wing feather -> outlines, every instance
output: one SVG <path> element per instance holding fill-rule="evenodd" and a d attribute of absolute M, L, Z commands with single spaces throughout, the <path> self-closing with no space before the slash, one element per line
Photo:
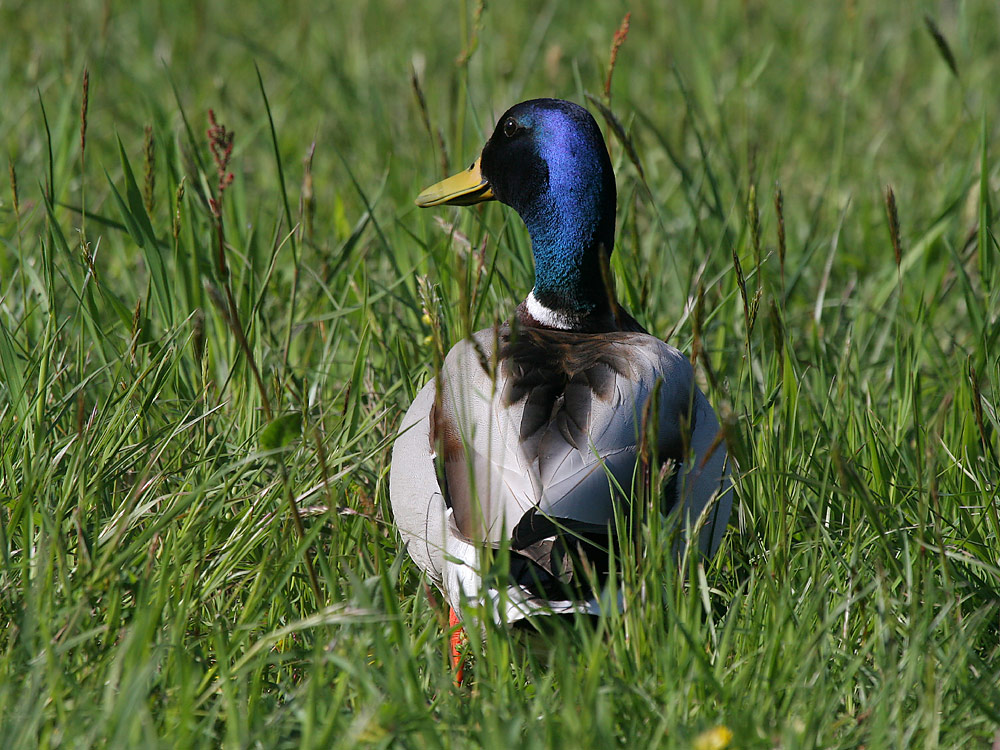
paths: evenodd
<path fill-rule="evenodd" d="M 707 554 L 715 551 L 728 519 L 732 500 L 724 444 L 717 439 L 719 427 L 713 410 L 695 384 L 690 363 L 680 352 L 645 332 L 615 332 L 596 335 L 506 326 L 482 331 L 453 347 L 442 366 L 439 390 L 432 381 L 420 392 L 407 414 L 394 450 L 390 490 L 397 523 L 415 560 L 438 580 L 452 578 L 465 589 L 473 585 L 464 568 L 451 569 L 446 553 L 463 559 L 472 554 L 468 545 L 498 545 L 536 515 L 590 530 L 607 528 L 613 520 L 616 502 L 626 502 L 637 469 L 646 419 L 655 418 L 659 458 L 680 464 L 675 500 L 685 527 L 701 527 L 698 546 Z M 542 556 L 530 565 L 566 564 L 566 560 L 553 552 L 555 540 L 534 539 L 523 554 Z M 647 403 L 655 395 L 658 414 L 647 416 Z M 558 577 L 566 571 L 551 569 L 546 573 Z"/>

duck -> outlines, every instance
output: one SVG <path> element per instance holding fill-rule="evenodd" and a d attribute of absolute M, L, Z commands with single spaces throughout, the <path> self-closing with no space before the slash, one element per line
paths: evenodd
<path fill-rule="evenodd" d="M 731 513 L 732 493 L 729 461 L 716 413 L 696 383 L 692 363 L 680 351 L 647 332 L 615 299 L 609 263 L 614 247 L 617 197 L 614 170 L 600 127 L 585 107 L 560 99 L 533 99 L 507 109 L 471 167 L 420 192 L 417 207 L 466 206 L 494 200 L 514 209 L 528 230 L 534 261 L 534 285 L 504 323 L 469 335 L 451 348 L 437 373 L 418 392 L 402 419 L 390 459 L 389 498 L 396 526 L 410 558 L 442 592 L 450 607 L 453 665 L 460 669 L 457 645 L 464 614 L 511 625 L 537 617 L 580 614 L 601 615 L 610 605 L 599 584 L 622 519 L 642 521 L 649 513 L 630 491 L 650 456 L 674 472 L 663 493 L 660 512 L 678 527 L 683 550 L 690 546 L 708 559 L 718 550 Z M 509 556 L 501 576 L 484 569 L 501 549 Z"/>

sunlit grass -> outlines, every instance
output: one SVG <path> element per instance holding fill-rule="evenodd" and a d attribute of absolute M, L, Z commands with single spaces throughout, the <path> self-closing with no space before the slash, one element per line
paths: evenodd
<path fill-rule="evenodd" d="M 1000 382 L 1000 250 L 997 245 L 999 8 L 987 1 L 882 11 L 873 4 L 693 3 L 634 8 L 606 98 L 607 58 L 625 9 L 613 3 L 525 7 L 382 2 L 316 10 L 311 4 L 81 5 L 72 12 L 47 2 L 0 7 L 1 145 L 10 167 L 0 206 L 0 747 L 354 747 L 360 744 L 446 747 L 709 747 L 730 732 L 732 747 L 988 747 L 1000 727 L 1000 513 L 996 399 Z M 531 285 L 530 243 L 516 216 L 499 206 L 419 212 L 411 201 L 421 188 L 474 158 L 497 113 L 521 98 L 556 95 L 587 104 L 592 93 L 610 112 L 605 126 L 619 182 L 618 244 L 613 262 L 621 298 L 644 325 L 694 357 L 739 466 L 733 524 L 714 562 L 681 575 L 659 529 L 647 529 L 621 556 L 623 611 L 528 636 L 489 629 L 474 647 L 467 688 L 455 688 L 447 663 L 446 611 L 399 547 L 387 501 L 387 463 L 399 417 L 442 353 L 465 334 L 504 318 Z M 222 176 L 208 146 L 209 110 L 235 137 Z M 81 150 L 83 71 L 88 70 L 85 149 Z"/>

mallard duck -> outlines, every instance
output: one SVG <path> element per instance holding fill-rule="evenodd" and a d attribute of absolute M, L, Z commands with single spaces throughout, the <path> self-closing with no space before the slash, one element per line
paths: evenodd
<path fill-rule="evenodd" d="M 652 436 L 658 461 L 677 466 L 663 512 L 675 510 L 684 540 L 696 532 L 699 551 L 712 556 L 727 525 L 732 502 L 726 452 L 715 413 L 695 383 L 691 363 L 679 351 L 646 332 L 613 297 L 608 263 L 614 244 L 617 194 L 613 169 L 599 126 L 585 108 L 563 100 L 537 99 L 515 105 L 504 113 L 472 167 L 424 190 L 416 199 L 417 206 L 466 205 L 494 199 L 515 209 L 531 236 L 535 275 L 532 289 L 503 326 L 480 331 L 451 348 L 439 373 L 419 391 L 405 415 L 391 455 L 390 496 L 395 521 L 411 558 L 442 591 L 452 608 L 452 620 L 482 604 L 496 620 L 510 623 L 539 614 L 598 613 L 609 604 L 588 584 L 594 571 L 605 571 L 616 519 L 643 516 L 628 492 L 640 468 L 644 434 Z M 509 549 L 509 580 L 486 584 L 480 574 L 485 549 Z"/>

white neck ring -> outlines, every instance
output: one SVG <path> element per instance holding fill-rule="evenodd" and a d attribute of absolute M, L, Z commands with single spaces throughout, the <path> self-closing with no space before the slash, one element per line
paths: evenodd
<path fill-rule="evenodd" d="M 534 295 L 533 289 L 525 301 L 528 314 L 536 321 L 542 325 L 548 327 L 563 330 L 572 330 L 577 322 L 577 319 L 566 314 L 552 309 L 542 304 Z"/>

